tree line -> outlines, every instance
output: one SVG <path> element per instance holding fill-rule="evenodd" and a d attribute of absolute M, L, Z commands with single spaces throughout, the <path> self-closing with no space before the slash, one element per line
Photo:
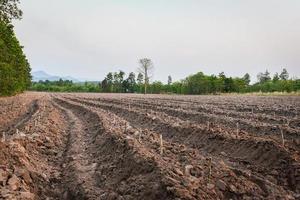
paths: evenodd
<path fill-rule="evenodd" d="M 101 88 L 100 88 L 98 83 L 89 82 L 79 83 L 74 83 L 70 80 L 64 80 L 60 79 L 57 81 L 51 81 L 47 80 L 45 81 L 33 82 L 30 88 L 29 89 L 33 91 L 37 91 L 56 92 L 101 92 Z"/>
<path fill-rule="evenodd" d="M 0 3 L 0 96 L 13 95 L 17 93 L 21 92 L 25 90 L 30 86 L 31 82 L 30 66 L 28 61 L 23 51 L 23 48 L 20 44 L 14 32 L 13 27 L 10 20 L 17 19 L 21 19 L 22 12 L 17 6 L 19 2 L 18 0 L 1 0 Z"/>
<path fill-rule="evenodd" d="M 100 83 L 101 91 L 111 93 L 145 93 L 145 85 L 147 85 L 148 93 L 163 93 L 186 94 L 207 94 L 230 93 L 268 92 L 287 92 L 300 91 L 300 79 L 289 79 L 289 75 L 286 69 L 283 69 L 280 74 L 277 73 L 271 78 L 269 71 L 257 74 L 258 82 L 250 84 L 251 79 L 249 74 L 247 73 L 242 77 L 227 77 L 223 71 L 217 75 L 206 75 L 202 72 L 191 75 L 180 81 L 172 82 L 172 77 L 168 76 L 167 84 L 165 84 L 160 81 L 155 81 L 151 83 L 146 83 L 142 73 L 135 74 L 133 71 L 129 73 L 128 77 L 125 77 L 125 73 L 122 71 L 111 73 L 113 72 L 108 73 L 104 80 Z"/>
<path fill-rule="evenodd" d="M 250 84 L 251 78 L 248 73 L 241 77 L 232 77 L 226 76 L 224 72 L 222 72 L 217 75 L 205 75 L 202 71 L 191 75 L 180 81 L 172 82 L 172 78 L 169 74 L 167 78 L 167 83 L 165 84 L 160 81 L 155 81 L 150 83 L 151 71 L 153 64 L 149 69 L 148 67 L 145 74 L 145 67 L 144 70 L 137 70 L 137 73 L 131 72 L 127 75 L 124 71 L 110 72 L 106 75 L 104 79 L 98 83 L 93 82 L 91 83 L 87 82 L 83 83 L 74 83 L 71 81 L 66 80 L 52 81 L 40 81 L 32 85 L 31 89 L 38 91 L 63 92 L 93 92 L 116 93 L 140 93 L 165 94 L 169 93 L 176 94 L 209 94 L 232 93 L 270 92 L 287 92 L 300 91 L 300 79 L 293 79 L 289 78 L 289 74 L 285 68 L 280 74 L 276 73 L 271 77 L 270 73 L 266 71 L 257 75 L 257 82 L 253 84 Z M 144 63 L 140 66 L 145 66 Z M 149 78 L 145 78 L 146 75 Z"/>

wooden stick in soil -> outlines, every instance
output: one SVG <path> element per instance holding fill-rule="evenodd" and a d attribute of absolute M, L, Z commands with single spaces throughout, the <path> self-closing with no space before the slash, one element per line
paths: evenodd
<path fill-rule="evenodd" d="M 6 136 L 5 132 L 2 133 L 2 137 L 1 141 L 4 142 L 6 141 Z"/>
<path fill-rule="evenodd" d="M 240 131 L 239 128 L 240 130 L 239 126 L 239 122 L 237 122 L 236 125 L 236 136 L 238 137 Z"/>
<path fill-rule="evenodd" d="M 160 134 L 160 153 L 162 156 L 163 152 L 163 141 L 162 134 Z"/>
<path fill-rule="evenodd" d="M 282 128 L 280 129 L 281 133 L 282 142 L 283 148 L 285 146 L 285 142 L 284 138 L 283 129 Z"/>
<path fill-rule="evenodd" d="M 212 171 L 212 159 L 210 156 L 209 161 L 209 169 L 208 180 L 210 180 Z"/>

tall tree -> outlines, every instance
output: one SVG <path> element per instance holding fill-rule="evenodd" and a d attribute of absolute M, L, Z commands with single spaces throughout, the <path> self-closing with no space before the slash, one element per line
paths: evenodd
<path fill-rule="evenodd" d="M 244 78 L 242 78 L 247 86 L 250 84 L 251 79 L 249 74 L 247 73 L 242 77 Z"/>
<path fill-rule="evenodd" d="M 138 68 L 138 72 L 142 74 L 143 74 L 144 78 L 144 94 L 148 93 L 147 92 L 147 87 L 149 83 L 150 77 L 151 79 L 152 73 L 154 68 L 153 63 L 150 58 L 144 58 L 139 60 L 140 67 Z"/>
<path fill-rule="evenodd" d="M 133 93 L 136 86 L 135 74 L 132 72 L 130 73 L 129 74 L 127 79 L 123 81 L 123 86 L 125 90 L 125 92 L 128 92 Z"/>
<path fill-rule="evenodd" d="M 280 75 L 279 76 L 281 80 L 288 80 L 289 76 L 289 74 L 285 68 L 284 67 Z"/>
<path fill-rule="evenodd" d="M 114 78 L 113 73 L 109 72 L 106 77 L 106 79 L 108 87 L 108 92 L 113 92 L 114 89 L 113 84 Z"/>
<path fill-rule="evenodd" d="M 29 63 L 18 40 L 15 35 L 11 21 L 13 19 L 20 19 L 22 14 L 21 10 L 17 8 L 19 1 L 15 0 L 0 0 L 0 95 L 12 95 L 23 91 L 29 87 L 31 83 L 31 76 L 30 71 L 31 71 Z"/>
<path fill-rule="evenodd" d="M 257 76 L 257 78 L 260 84 L 261 83 L 262 84 L 270 80 L 271 80 L 270 74 L 267 69 L 264 73 L 259 73 Z"/>
<path fill-rule="evenodd" d="M 168 85 L 171 85 L 172 83 L 172 78 L 169 74 L 168 79 Z"/>
<path fill-rule="evenodd" d="M 140 84 L 142 84 L 144 80 L 144 77 L 142 73 L 138 73 L 137 79 L 137 83 Z"/>
<path fill-rule="evenodd" d="M 280 79 L 278 73 L 276 72 L 273 77 L 273 80 L 271 81 L 276 82 Z"/>

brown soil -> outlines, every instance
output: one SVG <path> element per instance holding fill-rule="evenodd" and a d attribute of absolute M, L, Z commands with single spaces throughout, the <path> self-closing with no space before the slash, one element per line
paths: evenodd
<path fill-rule="evenodd" d="M 300 122 L 299 118 L 300 106 L 300 97 L 217 96 L 189 96 L 102 94 L 65 94 L 35 93 L 31 92 L 13 97 L 0 99 L 0 199 L 150 199 L 300 199 Z"/>

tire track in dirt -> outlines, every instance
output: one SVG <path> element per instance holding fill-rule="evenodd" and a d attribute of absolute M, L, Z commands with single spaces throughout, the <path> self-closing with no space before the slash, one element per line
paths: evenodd
<path fill-rule="evenodd" d="M 67 117 L 67 119 L 69 126 L 67 131 L 68 133 L 68 140 L 66 149 L 64 153 L 64 162 L 62 165 L 63 183 L 60 187 L 66 186 L 65 191 L 63 191 L 62 199 L 96 199 L 101 193 L 97 187 L 97 182 L 95 179 L 95 163 L 93 163 L 94 157 L 93 152 L 91 152 L 93 138 L 101 131 L 100 125 L 100 121 L 94 113 L 72 108 L 62 101 L 58 99 L 54 100 L 56 106 L 64 112 Z"/>
<path fill-rule="evenodd" d="M 190 123 L 186 128 L 181 126 L 185 123 L 181 123 L 180 126 L 173 126 L 168 122 L 164 123 L 162 119 L 158 119 L 156 115 L 150 116 L 147 114 L 127 109 L 121 106 L 113 105 L 109 105 L 101 103 L 96 103 L 88 102 L 83 100 L 73 99 L 75 101 L 83 103 L 90 106 L 97 107 L 113 112 L 136 126 L 151 129 L 157 132 L 161 133 L 171 141 L 175 141 L 181 142 L 193 148 L 201 149 L 205 152 L 218 156 L 223 152 L 230 155 L 230 159 L 234 165 L 243 166 L 249 169 L 254 173 L 264 176 L 266 174 L 274 180 L 275 178 L 278 185 L 284 186 L 288 183 L 292 183 L 295 179 L 297 171 L 297 167 L 294 167 L 294 163 L 298 166 L 296 161 L 290 157 L 288 153 L 270 141 L 256 141 L 251 138 L 243 139 L 238 139 L 225 137 L 213 131 L 205 131 L 205 129 L 192 129 Z M 289 184 L 289 189 L 294 190 L 294 185 Z"/>

